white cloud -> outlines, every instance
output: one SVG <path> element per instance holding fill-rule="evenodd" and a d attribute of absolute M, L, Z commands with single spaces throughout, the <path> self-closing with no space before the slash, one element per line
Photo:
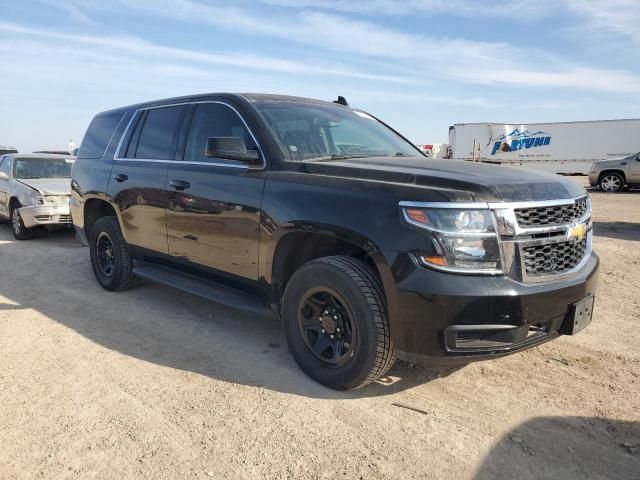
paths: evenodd
<path fill-rule="evenodd" d="M 90 0 L 69 0 L 81 8 L 112 8 L 125 9 L 142 14 L 181 19 L 185 22 L 207 24 L 236 33 L 257 37 L 270 36 L 313 47 L 314 56 L 329 52 L 332 57 L 337 52 L 347 61 L 365 58 L 384 59 L 404 69 L 409 65 L 415 69 L 414 78 L 444 78 L 474 84 L 499 84 L 519 87 L 564 88 L 605 92 L 640 93 L 640 85 L 633 74 L 623 71 L 579 65 L 571 59 L 532 49 L 525 49 L 503 42 L 482 42 L 399 31 L 370 21 L 357 20 L 341 15 L 300 8 L 290 12 L 266 16 L 254 9 L 228 6 L 217 2 L 205 4 L 194 0 L 117 0 L 101 3 Z M 549 2 L 522 0 L 502 1 L 489 6 L 468 0 L 439 1 L 435 0 L 372 0 L 372 3 L 360 2 L 340 2 L 345 5 L 342 9 L 366 9 L 368 4 L 389 9 L 417 7 L 423 8 L 458 9 L 461 13 L 481 9 L 485 15 L 506 15 L 517 12 L 521 14 L 536 10 L 548 11 Z M 302 0 L 294 4 L 310 7 L 327 6 L 338 10 L 340 4 L 333 0 Z M 284 5 L 294 5 L 293 0 L 267 0 Z M 628 6 L 638 0 L 610 0 Z M 562 0 L 570 7 L 580 0 Z M 618 20 L 616 29 L 627 29 L 626 25 Z M 534 71 L 528 66 L 533 63 L 541 66 Z"/>
<path fill-rule="evenodd" d="M 168 61 L 186 61 L 195 62 L 201 65 L 221 65 L 250 70 L 263 70 L 282 73 L 317 75 L 331 75 L 404 84 L 416 84 L 420 81 L 412 78 L 364 72 L 338 65 L 325 62 L 306 63 L 243 53 L 210 53 L 164 46 L 151 43 L 134 36 L 100 36 L 69 34 L 48 30 L 32 28 L 5 22 L 0 22 L 0 31 L 58 40 L 72 45 L 77 44 L 83 44 L 109 48 L 128 53 Z"/>
<path fill-rule="evenodd" d="M 271 5 L 294 8 L 308 8 L 350 13 L 385 14 L 404 16 L 439 14 L 444 13 L 457 16 L 468 17 L 483 17 L 487 16 L 508 17 L 518 21 L 526 21 L 548 15 L 549 11 L 543 6 L 543 0 L 495 0 L 491 2 L 486 2 L 475 0 L 376 0 L 354 1 L 332 0 L 260 0 L 264 3 Z"/>
<path fill-rule="evenodd" d="M 640 45 L 640 0 L 562 0 L 568 9 L 585 19 L 592 31 L 603 33 L 614 33 L 622 35 L 633 41 L 636 45 Z"/>

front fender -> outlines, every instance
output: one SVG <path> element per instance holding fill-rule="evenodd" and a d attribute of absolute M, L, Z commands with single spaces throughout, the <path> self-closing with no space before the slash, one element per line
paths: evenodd
<path fill-rule="evenodd" d="M 263 233 L 260 243 L 261 247 L 260 258 L 265 260 L 261 263 L 261 278 L 275 290 L 281 279 L 274 277 L 274 267 L 280 246 L 285 242 L 288 236 L 296 234 L 309 234 L 320 235 L 345 242 L 363 250 L 371 257 L 381 279 L 388 306 L 392 334 L 401 334 L 397 329 L 401 327 L 397 321 L 397 301 L 398 295 L 392 265 L 398 261 L 396 252 L 385 252 L 374 242 L 363 234 L 354 230 L 343 227 L 318 222 L 302 221 L 291 221 L 271 231 L 262 224 Z M 276 303 L 279 301 L 278 295 L 273 293 L 274 311 L 278 310 Z"/>

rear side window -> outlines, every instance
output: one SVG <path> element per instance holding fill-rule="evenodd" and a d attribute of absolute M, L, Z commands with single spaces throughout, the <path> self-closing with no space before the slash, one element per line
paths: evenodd
<path fill-rule="evenodd" d="M 133 144 L 127 151 L 127 157 L 146 159 L 153 159 L 170 160 L 174 158 L 176 142 L 184 112 L 186 107 L 184 105 L 178 106 L 149 109 L 136 127 L 136 131 L 132 137 L 132 143 L 137 140 L 137 145 L 135 148 L 135 154 L 132 150 Z"/>
<path fill-rule="evenodd" d="M 124 113 L 95 117 L 90 124 L 84 137 L 78 153 L 78 157 L 83 158 L 101 158 L 104 154 L 107 147 Z"/>

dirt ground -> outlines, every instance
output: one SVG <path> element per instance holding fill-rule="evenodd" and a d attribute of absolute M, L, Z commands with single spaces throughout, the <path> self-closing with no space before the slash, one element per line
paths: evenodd
<path fill-rule="evenodd" d="M 354 393 L 337 393 L 312 382 L 299 370 L 288 352 L 278 322 L 237 312 L 149 282 L 132 291 L 116 294 L 103 291 L 93 279 L 87 249 L 76 243 L 70 233 L 45 234 L 32 241 L 14 242 L 8 224 L 0 225 L 0 479 L 243 478 L 446 479 L 585 478 L 640 479 L 640 191 L 609 195 L 593 192 L 596 249 L 601 259 L 600 287 L 592 326 L 574 337 L 562 337 L 541 347 L 497 360 L 472 364 L 456 370 L 430 370 L 399 362 L 386 380 Z"/>

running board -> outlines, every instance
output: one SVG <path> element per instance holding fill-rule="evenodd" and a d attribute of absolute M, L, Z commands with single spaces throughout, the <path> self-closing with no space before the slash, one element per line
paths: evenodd
<path fill-rule="evenodd" d="M 133 270 L 133 274 L 141 278 L 166 285 L 229 307 L 263 315 L 272 315 L 272 311 L 267 303 L 258 297 L 227 286 L 222 284 L 204 280 L 194 276 L 176 271 L 165 267 L 135 262 Z"/>

